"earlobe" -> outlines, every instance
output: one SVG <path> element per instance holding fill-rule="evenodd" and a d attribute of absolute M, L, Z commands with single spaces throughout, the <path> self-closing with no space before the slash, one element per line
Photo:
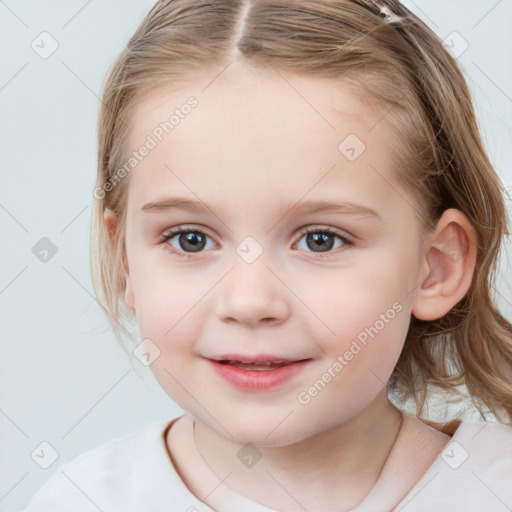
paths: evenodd
<path fill-rule="evenodd" d="M 104 212 L 104 222 L 107 228 L 110 237 L 113 242 L 117 241 L 117 218 L 114 212 L 110 209 L 106 208 Z"/>
<path fill-rule="evenodd" d="M 124 298 L 125 302 L 130 309 L 135 313 L 135 305 L 133 289 L 129 272 L 128 262 L 125 254 L 123 258 L 123 269 L 125 285 L 125 293 Z M 118 241 L 117 228 L 117 218 L 114 212 L 107 208 L 104 212 L 104 221 L 108 231 L 110 238 L 114 243 Z"/>
<path fill-rule="evenodd" d="M 443 214 L 437 224 L 435 232 L 425 255 L 426 276 L 415 291 L 412 310 L 412 314 L 418 319 L 429 321 L 440 318 L 450 311 L 466 294 L 470 287 L 472 281 L 476 260 L 477 238 L 476 231 L 463 213 L 455 209 L 448 209 Z"/>
<path fill-rule="evenodd" d="M 128 272 L 125 269 L 125 284 L 126 282 L 125 290 L 125 294 L 124 298 L 125 302 L 130 309 L 135 313 L 135 303 L 133 289 L 131 281 L 131 279 Z M 127 264 L 125 266 L 127 269 Z"/>

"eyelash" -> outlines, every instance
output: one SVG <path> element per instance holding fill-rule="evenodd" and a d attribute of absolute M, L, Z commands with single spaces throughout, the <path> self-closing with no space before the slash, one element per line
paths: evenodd
<path fill-rule="evenodd" d="M 180 226 L 163 235 L 162 235 L 157 244 L 164 245 L 164 249 L 169 251 L 173 254 L 186 259 L 192 258 L 194 254 L 198 254 L 205 251 L 200 251 L 197 253 L 189 253 L 178 251 L 168 244 L 166 243 L 177 235 L 191 233 L 199 233 L 209 238 L 211 238 L 202 230 L 189 227 L 185 228 Z M 331 228 L 322 228 L 314 227 L 301 230 L 299 241 L 306 235 L 313 233 L 329 234 L 338 238 L 343 242 L 344 246 L 355 246 L 354 242 L 345 235 Z M 340 248 L 328 251 L 324 254 L 311 252 L 315 255 L 315 259 L 320 259 L 328 257 L 335 253 Z"/>

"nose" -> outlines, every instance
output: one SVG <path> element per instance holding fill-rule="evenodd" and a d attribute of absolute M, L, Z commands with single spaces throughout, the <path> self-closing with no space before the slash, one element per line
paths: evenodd
<path fill-rule="evenodd" d="M 269 269 L 265 260 L 261 257 L 254 262 L 248 263 L 235 254 L 232 271 L 223 280 L 218 294 L 217 315 L 222 321 L 230 323 L 238 323 L 252 327 L 259 325 L 277 325 L 285 321 L 290 316 L 290 304 L 285 285 L 276 277 L 275 272 Z"/>

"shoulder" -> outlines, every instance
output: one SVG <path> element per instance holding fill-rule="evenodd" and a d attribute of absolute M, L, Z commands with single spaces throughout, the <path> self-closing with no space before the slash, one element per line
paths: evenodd
<path fill-rule="evenodd" d="M 504 424 L 487 422 L 463 422 L 452 439 L 452 448 L 456 449 L 460 448 L 467 453 L 467 460 L 472 459 L 472 466 L 488 473 L 492 471 L 506 472 L 510 482 L 512 483 L 512 426 Z"/>
<path fill-rule="evenodd" d="M 473 507 L 477 504 L 488 510 L 500 509 L 504 503 L 512 504 L 512 426 L 503 424 L 488 422 L 472 422 L 462 422 L 451 440 L 441 454 L 443 473 L 447 478 L 447 483 L 452 482 L 455 490 L 460 494 L 465 494 L 467 499 L 473 499 Z"/>
<path fill-rule="evenodd" d="M 443 455 L 459 446 L 467 452 L 468 456 L 472 455 L 474 462 L 485 461 L 492 454 L 493 459 L 500 458 L 512 462 L 512 425 L 494 422 L 474 421 L 465 421 L 455 420 L 445 425 L 441 428 L 436 424 L 432 422 L 427 422 L 422 419 L 419 423 L 423 423 L 423 432 L 417 431 L 422 434 L 422 440 L 430 440 L 436 438 L 444 445 Z M 435 429 L 432 425 L 436 425 Z"/>
<path fill-rule="evenodd" d="M 44 510 L 83 512 L 106 510 L 115 502 L 115 510 L 130 510 L 130 498 L 139 479 L 139 474 L 146 467 L 164 465 L 168 471 L 172 468 L 167 459 L 162 439 L 163 433 L 170 421 L 161 421 L 150 425 L 139 431 L 108 442 L 93 450 L 87 451 L 59 467 L 56 472 L 36 494 L 25 508 L 25 512 L 46 511 Z"/>
<path fill-rule="evenodd" d="M 492 462 L 500 461 L 500 467 L 511 472 L 509 475 L 512 479 L 512 426 L 504 424 L 488 422 L 466 421 L 460 424 L 451 441 L 446 448 L 453 450 L 459 450 L 462 455 L 467 455 L 467 460 L 472 460 L 473 465 L 480 466 L 487 471 L 492 467 Z"/>
<path fill-rule="evenodd" d="M 476 421 L 463 421 L 455 432 L 450 441 L 446 446 L 440 456 L 443 467 L 449 471 L 449 475 L 454 476 L 456 481 L 466 478 L 466 486 L 471 481 L 475 483 L 493 482 L 497 489 L 503 489 L 512 504 L 512 426 L 499 423 Z"/>
<path fill-rule="evenodd" d="M 412 512 L 419 512 L 434 510 L 463 510 L 467 512 L 475 512 L 483 510 L 502 510 L 505 504 L 512 504 L 512 426 L 498 423 L 471 421 L 462 421 L 449 441 L 431 466 L 414 488 L 401 503 L 401 507 L 408 505 L 405 510 Z"/>

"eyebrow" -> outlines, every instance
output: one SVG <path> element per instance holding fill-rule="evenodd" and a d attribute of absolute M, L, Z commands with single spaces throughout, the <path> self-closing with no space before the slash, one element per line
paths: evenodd
<path fill-rule="evenodd" d="M 289 206 L 281 215 L 286 215 L 293 212 L 294 215 L 304 215 L 316 213 L 336 213 L 348 215 L 368 217 L 374 217 L 381 220 L 379 213 L 373 209 L 357 203 L 351 202 L 342 202 L 338 203 L 321 200 L 312 200 L 299 203 L 295 206 Z M 202 202 L 182 197 L 171 197 L 160 201 L 148 202 L 141 207 L 141 211 L 147 213 L 155 213 L 166 212 L 172 210 L 185 210 L 194 213 L 203 213 L 211 209 Z"/>

